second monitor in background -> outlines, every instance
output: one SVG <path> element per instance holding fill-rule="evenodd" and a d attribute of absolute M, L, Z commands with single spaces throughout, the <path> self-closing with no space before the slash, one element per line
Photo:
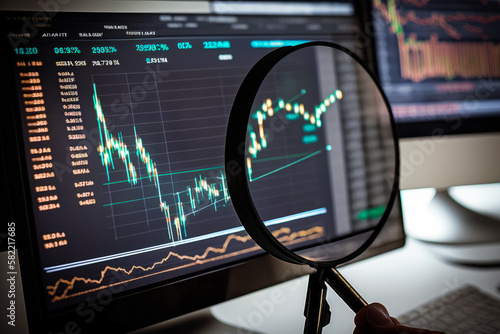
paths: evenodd
<path fill-rule="evenodd" d="M 429 209 L 429 215 L 414 224 L 407 224 L 407 230 L 409 234 L 423 240 L 436 243 L 480 243 L 500 241 L 500 223 L 491 217 L 478 215 L 461 206 L 449 195 L 448 188 L 455 186 L 500 182 L 500 51 L 500 39 L 497 32 L 500 27 L 500 11 L 497 3 L 460 0 L 452 3 L 422 1 L 372 0 L 372 14 L 375 30 L 376 55 L 380 80 L 391 103 L 401 139 L 401 189 L 411 189 L 432 187 L 438 189 Z"/>

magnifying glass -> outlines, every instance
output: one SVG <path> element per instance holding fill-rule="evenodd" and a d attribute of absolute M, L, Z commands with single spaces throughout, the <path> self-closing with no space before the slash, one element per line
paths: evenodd
<path fill-rule="evenodd" d="M 305 333 L 320 333 L 331 317 L 326 301 L 326 281 L 356 314 L 367 303 L 341 275 L 336 267 L 355 258 L 368 248 L 377 236 L 388 218 L 398 190 L 399 153 L 394 122 L 388 101 L 379 84 L 355 54 L 340 45 L 328 42 L 309 42 L 293 46 L 276 49 L 257 62 L 244 79 L 235 98 L 229 119 L 226 137 L 225 157 L 228 188 L 236 213 L 248 233 L 259 246 L 275 257 L 291 263 L 311 266 L 316 272 L 310 276 L 305 309 Z"/>

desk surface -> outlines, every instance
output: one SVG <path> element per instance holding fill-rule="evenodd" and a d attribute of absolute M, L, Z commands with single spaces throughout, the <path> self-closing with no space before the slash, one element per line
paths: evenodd
<path fill-rule="evenodd" d="M 385 305 L 394 317 L 465 284 L 470 284 L 478 287 L 484 291 L 500 298 L 500 268 L 483 268 L 458 266 L 439 260 L 426 245 L 409 238 L 404 247 L 373 258 L 367 259 L 339 269 L 342 273 L 368 302 L 379 302 Z M 266 333 L 302 333 L 304 321 L 303 312 L 307 283 L 307 277 L 303 277 L 212 307 L 212 314 L 220 321 L 257 332 Z M 354 314 L 330 289 L 327 297 L 332 313 L 331 323 L 324 329 L 324 333 L 352 333 Z M 498 251 L 500 247 L 495 250 L 489 249 L 487 251 Z"/>

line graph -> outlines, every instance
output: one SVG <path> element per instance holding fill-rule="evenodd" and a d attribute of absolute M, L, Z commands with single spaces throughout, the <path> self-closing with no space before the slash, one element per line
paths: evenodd
<path fill-rule="evenodd" d="M 47 273 L 51 273 L 66 270 L 117 259 L 129 257 L 136 255 L 153 252 L 155 251 L 173 247 L 173 242 L 144 248 L 135 249 L 130 251 L 93 258 L 46 267 L 43 269 Z M 300 212 L 286 216 L 279 217 L 269 220 L 263 222 L 267 227 L 277 225 L 315 216 L 323 215 L 327 213 L 327 208 L 317 208 L 304 212 Z M 201 241 L 213 239 L 219 237 L 237 233 L 245 231 L 242 225 L 225 230 L 217 231 L 212 233 L 186 239 L 175 243 L 176 247 L 193 243 L 198 243 Z"/>
<path fill-rule="evenodd" d="M 171 251 L 163 258 L 149 266 L 133 265 L 128 269 L 121 267 L 105 266 L 100 272 L 97 279 L 75 276 L 70 279 L 59 279 L 52 285 L 46 286 L 47 292 L 53 302 L 86 294 L 103 289 L 107 288 L 111 285 L 102 285 L 106 277 L 111 271 L 125 276 L 129 276 L 136 272 L 141 272 L 140 276 L 122 280 L 114 285 L 124 284 L 136 280 L 171 271 L 185 268 L 199 264 L 220 260 L 224 258 L 232 257 L 255 251 L 260 248 L 256 245 L 242 249 L 238 251 L 227 253 L 230 243 L 238 242 L 244 244 L 252 239 L 247 235 L 243 236 L 232 234 L 226 238 L 221 247 L 207 247 L 202 254 L 194 255 L 182 255 L 176 252 Z M 283 227 L 272 232 L 275 237 L 285 245 L 289 245 L 305 241 L 322 237 L 324 233 L 324 228 L 320 226 L 316 226 L 305 230 L 294 232 L 288 227 Z M 189 262 L 157 271 L 153 271 L 162 265 L 166 264 L 173 259 L 190 261 Z M 83 284 L 82 288 L 78 290 L 77 284 Z M 221 254 L 214 257 L 208 257 L 212 254 Z M 71 293 L 76 288 L 78 291 Z"/>
<path fill-rule="evenodd" d="M 157 194 L 160 210 L 163 212 L 169 236 L 171 241 L 177 240 L 181 240 L 187 236 L 186 225 L 186 217 L 189 215 L 195 215 L 197 211 L 208 207 L 207 206 L 200 208 L 201 199 L 207 198 L 216 212 L 217 210 L 217 203 L 221 201 L 228 203 L 229 199 L 229 195 L 224 173 L 220 170 L 217 182 L 210 183 L 207 178 L 200 175 L 193 178 L 193 186 L 188 186 L 185 190 L 176 192 L 169 194 L 174 204 L 170 204 L 163 198 L 167 197 L 162 193 L 157 167 L 149 152 L 147 151 L 142 139 L 137 134 L 136 128 L 134 126 L 134 134 L 137 159 L 146 167 L 148 180 L 153 183 L 157 190 Z M 110 181 L 110 168 L 115 169 L 114 155 L 118 156 L 122 163 L 127 177 L 127 182 L 132 186 L 136 185 L 138 181 L 137 169 L 132 161 L 130 151 L 120 132 L 116 137 L 109 131 L 99 98 L 97 94 L 97 90 L 94 83 L 93 101 L 99 127 L 100 142 L 98 149 L 102 164 L 106 169 L 108 181 Z M 187 196 L 190 207 L 190 211 L 185 210 L 181 194 L 183 197 Z"/>
<path fill-rule="evenodd" d="M 448 13 L 436 11 L 429 12 L 421 11 L 426 14 L 417 15 L 415 9 L 403 12 L 396 5 L 397 0 L 388 0 L 386 4 L 379 0 L 374 0 L 374 8 L 379 11 L 383 19 L 390 27 L 390 32 L 396 35 L 399 50 L 401 77 L 416 82 L 431 78 L 441 78 L 452 79 L 456 77 L 467 78 L 485 77 L 489 76 L 500 77 L 500 43 L 490 40 L 484 29 L 491 25 L 497 26 L 500 21 L 500 15 L 491 15 L 471 13 Z M 419 40 L 416 33 L 404 31 L 411 24 L 433 29 L 428 38 Z M 479 36 L 484 41 L 468 41 L 463 39 L 466 32 Z M 427 1 L 405 1 L 422 9 L 426 9 Z M 440 28 L 452 40 L 440 40 L 438 32 Z"/>

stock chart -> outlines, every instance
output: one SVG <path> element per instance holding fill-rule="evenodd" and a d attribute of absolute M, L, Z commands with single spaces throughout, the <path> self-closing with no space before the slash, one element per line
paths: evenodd
<path fill-rule="evenodd" d="M 241 226 L 232 208 L 224 170 L 224 145 L 226 125 L 234 96 L 243 78 L 253 63 L 270 50 L 266 48 L 253 48 L 251 38 L 207 40 L 199 37 L 183 38 L 149 38 L 145 41 L 112 37 L 101 41 L 83 36 L 71 41 L 60 41 L 56 38 L 34 39 L 28 45 L 13 48 L 20 113 L 32 199 L 35 203 L 34 214 L 49 308 L 58 308 L 106 289 L 132 288 L 205 270 L 261 252 Z M 322 163 L 307 161 L 297 177 L 307 177 L 309 185 L 287 190 L 284 180 L 273 173 L 253 178 L 264 193 L 263 200 L 272 213 L 272 233 L 285 244 L 305 245 L 326 235 L 324 223 L 331 220 L 332 211 L 327 182 L 315 176 Z M 266 161 L 263 151 L 267 143 L 265 120 L 273 117 L 272 109 L 287 111 L 291 130 L 298 131 L 298 146 L 282 160 L 273 160 L 274 169 L 289 167 L 286 159 L 294 159 L 295 164 L 316 156 L 312 147 L 321 144 L 325 150 L 321 132 L 321 116 L 329 105 L 342 98 L 342 91 L 336 90 L 324 98 L 316 92 L 300 88 L 295 98 L 286 100 L 275 93 L 268 96 L 269 102 L 263 101 L 265 110 L 255 110 L 255 128 L 249 149 L 255 159 L 247 167 L 248 175 L 255 175 L 255 166 Z M 292 214 L 267 199 L 274 196 L 297 206 Z M 321 203 L 310 203 L 308 194 L 312 189 L 324 192 Z M 305 68 L 303 74 L 314 80 L 314 75 Z M 294 218 L 293 214 L 301 214 L 301 220 Z"/>

